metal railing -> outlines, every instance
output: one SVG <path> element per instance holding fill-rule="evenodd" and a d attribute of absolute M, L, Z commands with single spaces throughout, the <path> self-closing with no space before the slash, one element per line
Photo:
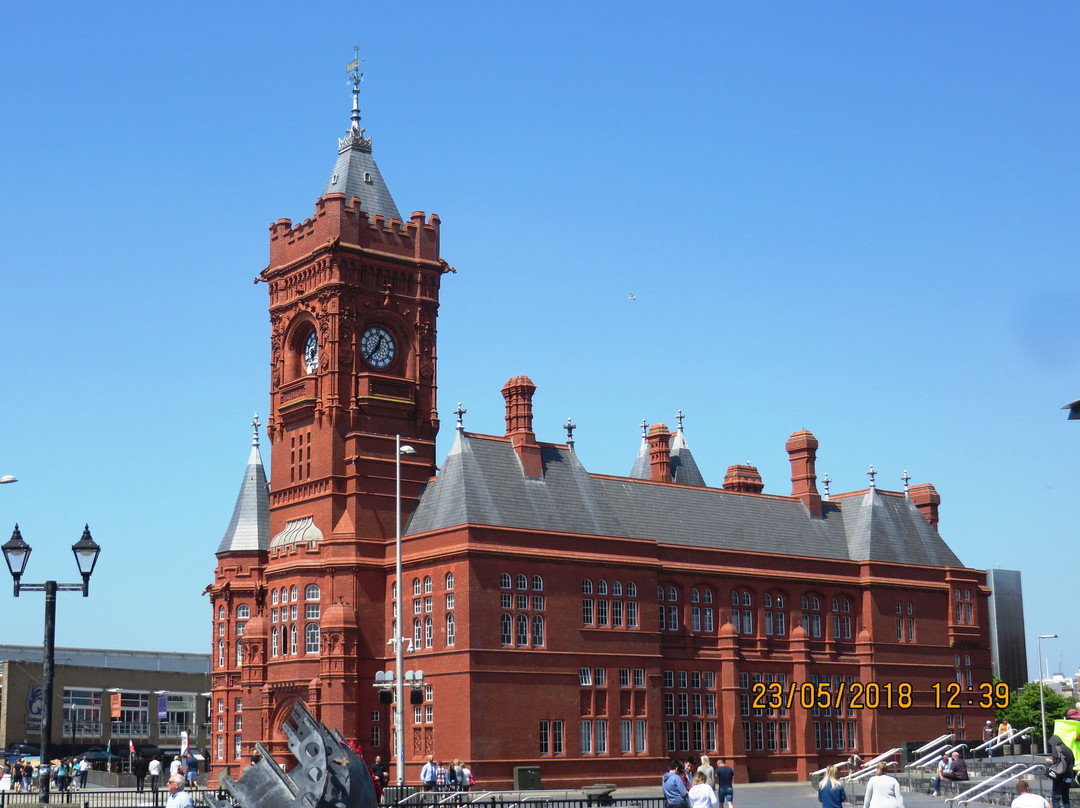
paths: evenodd
<path fill-rule="evenodd" d="M 87 788 L 78 790 L 50 791 L 50 804 L 67 805 L 80 808 L 163 808 L 170 794 L 165 790 L 139 792 L 134 789 L 113 789 Z M 0 791 L 0 808 L 16 808 L 36 806 L 40 805 L 40 793 L 36 791 L 24 792 Z M 207 806 L 206 798 L 207 789 L 188 789 L 196 808 Z M 229 795 L 220 789 L 208 792 L 220 799 L 227 800 Z"/>
<path fill-rule="evenodd" d="M 981 799 L 998 790 L 1013 783 L 1027 775 L 1043 769 L 1042 765 L 1034 764 L 1026 767 L 1022 764 L 1013 764 L 1012 766 L 969 788 L 965 791 L 953 797 L 946 798 L 946 803 L 955 801 L 955 805 L 967 805 L 977 799 Z"/>

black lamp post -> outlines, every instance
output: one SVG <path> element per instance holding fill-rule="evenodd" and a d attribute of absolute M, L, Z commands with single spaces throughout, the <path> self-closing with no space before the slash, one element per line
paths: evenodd
<path fill-rule="evenodd" d="M 101 549 L 92 538 L 87 524 L 80 539 L 72 547 L 82 579 L 82 583 L 72 584 L 57 583 L 51 580 L 41 584 L 21 584 L 21 577 L 25 571 L 32 549 L 23 539 L 17 524 L 11 538 L 2 547 L 4 557 L 14 581 L 14 596 L 18 598 L 21 590 L 44 592 L 46 600 L 42 681 L 43 691 L 40 743 L 41 761 L 48 771 L 51 740 L 51 711 L 53 696 L 53 684 L 56 595 L 58 591 L 80 591 L 84 597 L 88 596 L 89 581 Z M 40 778 L 40 802 L 49 803 L 49 776 Z"/>

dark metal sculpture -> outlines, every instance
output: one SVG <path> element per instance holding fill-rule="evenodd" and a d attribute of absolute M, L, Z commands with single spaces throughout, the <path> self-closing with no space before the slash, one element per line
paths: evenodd
<path fill-rule="evenodd" d="M 208 794 L 207 801 L 211 808 L 375 808 L 377 801 L 372 777 L 366 764 L 337 730 L 331 731 L 314 719 L 303 703 L 298 701 L 292 710 L 291 723 L 286 722 L 282 728 L 288 738 L 288 746 L 298 765 L 288 770 L 283 769 L 260 743 L 255 745 L 260 758 L 254 764 L 244 767 L 239 782 L 226 775 L 221 777 L 220 784 L 229 794 L 232 800 L 218 800 Z"/>

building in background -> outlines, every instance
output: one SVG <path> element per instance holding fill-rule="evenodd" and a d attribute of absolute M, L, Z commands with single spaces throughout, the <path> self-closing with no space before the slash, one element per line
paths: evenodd
<path fill-rule="evenodd" d="M 707 487 L 690 450 L 681 415 L 674 431 L 659 422 L 628 444 L 629 477 L 590 473 L 574 453 L 573 424 L 558 441 L 538 439 L 533 427 L 535 384 L 519 375 L 505 385 L 506 428 L 493 435 L 467 431 L 458 407 L 454 443 L 440 470 L 435 466 L 437 341 L 435 326 L 441 281 L 450 268 L 440 254 L 440 220 L 416 211 L 403 220 L 372 157 L 354 96 L 353 120 L 311 219 L 270 225 L 270 263 L 261 275 L 270 295 L 270 400 L 271 489 L 266 485 L 257 433 L 231 523 L 219 546 L 213 584 L 213 701 L 225 709 L 213 732 L 214 762 L 237 772 L 258 741 L 284 754 L 282 723 L 298 698 L 319 718 L 391 762 L 395 728 L 404 732 L 408 783 L 415 783 L 425 755 L 468 760 L 485 787 L 510 787 L 516 766 L 539 766 L 543 786 L 572 787 L 586 783 L 653 784 L 666 759 L 705 753 L 732 762 L 741 780 L 795 779 L 857 750 L 864 755 L 948 732 L 975 739 L 991 710 L 978 705 L 991 676 L 989 590 L 984 572 L 965 567 L 937 533 L 940 497 L 929 483 L 896 492 L 870 487 L 841 494 L 817 491 L 816 438 L 804 429 L 787 438 L 791 493 L 768 495 L 754 466 L 731 465 L 721 487 Z M 401 599 L 409 669 L 423 669 L 425 680 L 399 729 L 374 685 L 375 673 L 394 668 L 394 605 Z M 403 580 L 394 580 L 396 493 L 398 460 L 405 531 Z"/>
<path fill-rule="evenodd" d="M 182 733 L 186 733 L 193 750 L 209 746 L 209 657 L 204 654 L 193 654 L 97 649 L 55 648 L 52 750 L 55 756 L 75 754 L 96 746 L 126 757 L 131 742 L 138 748 L 180 749 Z M 40 745 L 43 647 L 0 645 L 0 751 L 14 744 Z M 116 716 L 112 708 L 112 698 L 118 699 Z"/>
<path fill-rule="evenodd" d="M 1012 690 L 1021 690 L 1029 680 L 1027 668 L 1026 642 L 1022 593 L 1021 572 L 1014 570 L 992 569 L 987 571 L 987 585 L 991 591 L 988 601 L 989 621 L 993 668 L 994 674 L 1007 683 Z"/>

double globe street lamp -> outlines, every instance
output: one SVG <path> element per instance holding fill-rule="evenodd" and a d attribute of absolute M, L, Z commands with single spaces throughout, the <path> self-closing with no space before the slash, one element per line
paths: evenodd
<path fill-rule="evenodd" d="M 80 539 L 71 547 L 83 582 L 74 584 L 58 583 L 52 580 L 39 584 L 21 583 L 21 577 L 25 571 L 32 548 L 23 539 L 17 524 L 10 540 L 2 545 L 4 557 L 14 581 L 14 596 L 18 597 L 22 590 L 44 592 L 46 601 L 45 612 L 44 647 L 42 678 L 42 702 L 40 740 L 40 753 L 41 763 L 48 771 L 51 740 L 51 715 L 54 675 L 56 594 L 60 591 L 80 591 L 84 597 L 88 596 L 90 578 L 100 552 L 100 547 L 92 538 L 87 524 Z M 49 776 L 40 778 L 40 803 L 49 803 Z"/>

